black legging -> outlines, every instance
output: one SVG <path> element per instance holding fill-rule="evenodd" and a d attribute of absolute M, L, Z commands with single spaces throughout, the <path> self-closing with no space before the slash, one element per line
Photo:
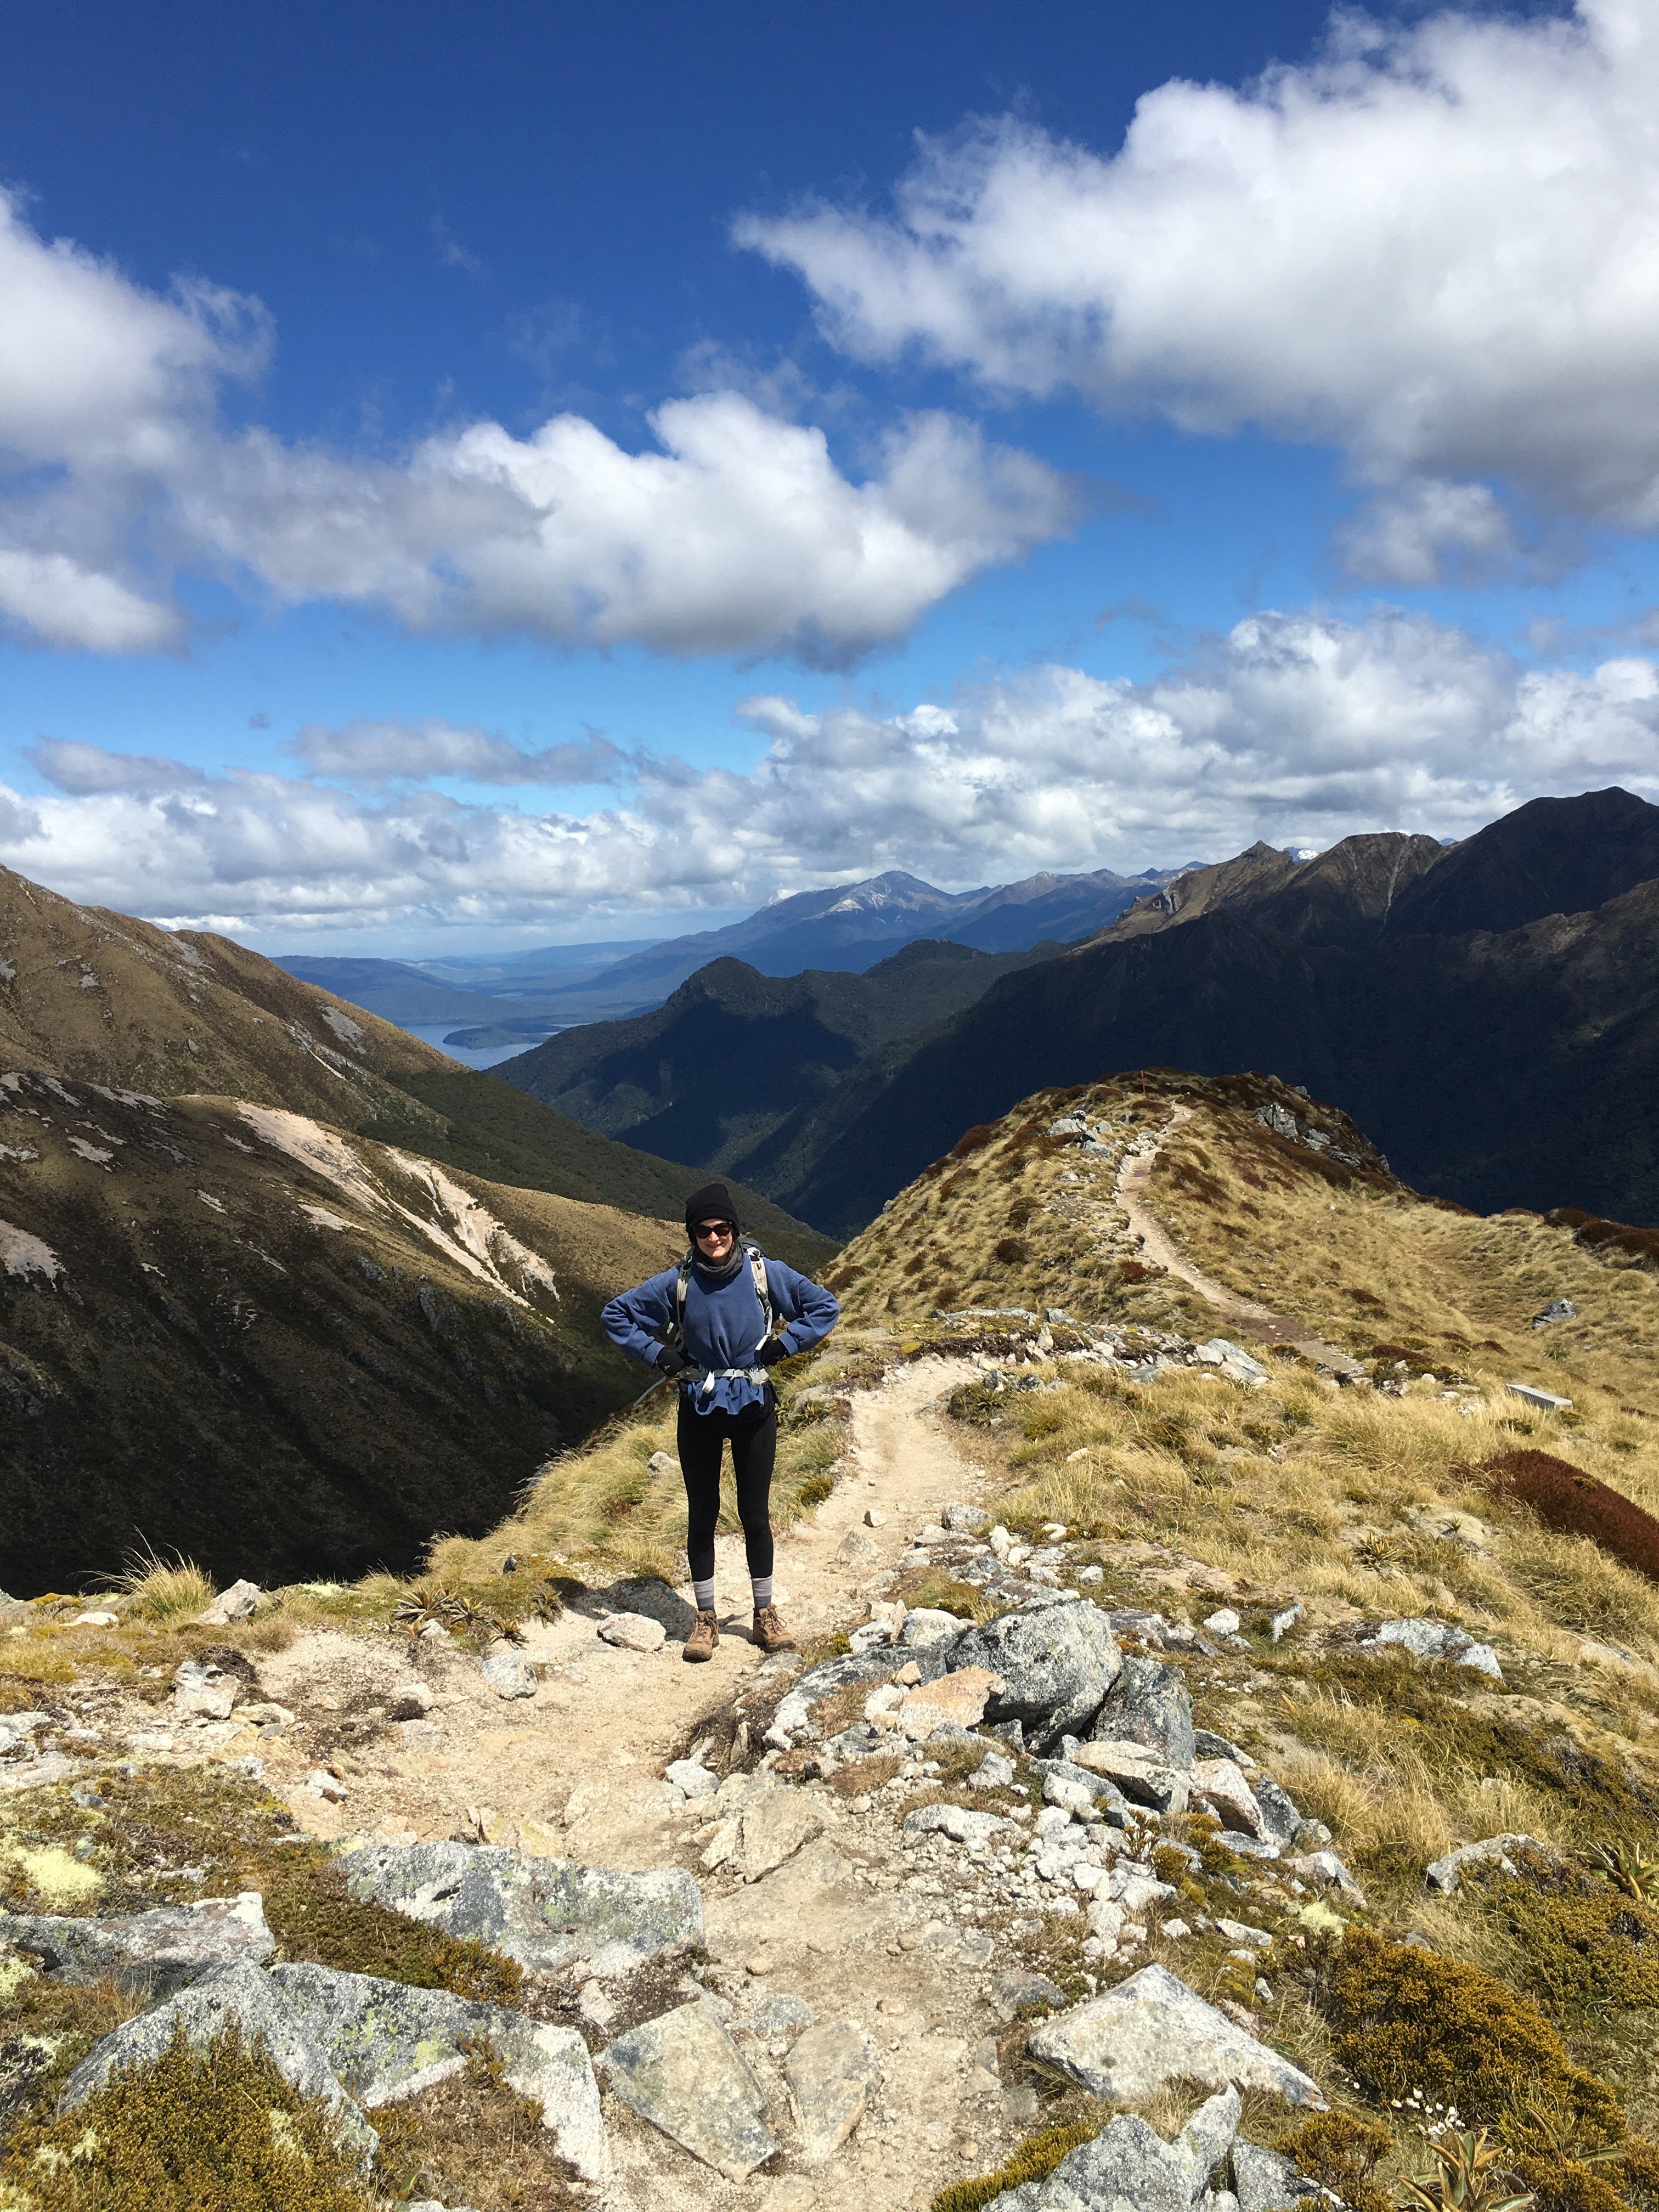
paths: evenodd
<path fill-rule="evenodd" d="M 775 1396 L 769 1386 L 764 1401 L 732 1414 L 718 1409 L 699 1413 L 686 1394 L 681 1393 L 677 1435 L 678 1455 L 688 1499 L 688 1558 L 692 1579 L 708 1581 L 714 1574 L 714 1537 L 720 1507 L 720 1486 L 723 1442 L 731 1437 L 738 1514 L 744 1530 L 748 1570 L 752 1578 L 772 1574 L 775 1552 L 768 1505 L 775 1453 L 777 1427 Z"/>

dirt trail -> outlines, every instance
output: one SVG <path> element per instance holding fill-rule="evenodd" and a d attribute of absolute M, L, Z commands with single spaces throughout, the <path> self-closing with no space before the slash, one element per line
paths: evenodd
<path fill-rule="evenodd" d="M 852 2017 L 875 2039 L 888 2077 L 877 2109 L 823 2172 L 730 2185 L 623 2113 L 612 2130 L 613 2172 L 603 2212 L 859 2212 L 926 2203 L 943 2183 L 974 2168 L 963 2144 L 986 2149 L 1017 2134 L 981 2063 L 995 2021 L 984 2009 L 985 1971 L 902 1933 L 939 1909 L 906 1892 L 904 1859 L 824 1787 L 801 1791 L 823 1820 L 823 1834 L 759 1880 L 700 1869 L 708 1801 L 675 1807 L 662 1767 L 753 1675 L 761 1656 L 747 1639 L 748 1588 L 740 1535 L 717 1540 L 716 1584 L 723 1638 L 710 1664 L 685 1666 L 679 1644 L 693 1617 L 689 1590 L 621 1585 L 528 1635 L 525 1649 L 542 1677 L 533 1699 L 504 1702 L 483 1680 L 477 1659 L 457 1650 L 418 1656 L 438 1701 L 428 1720 L 395 1723 L 359 1755 L 340 1758 L 346 1802 L 326 1803 L 306 1785 L 319 1743 L 313 1729 L 292 1745 L 258 1740 L 270 1783 L 313 1834 L 403 1840 L 455 1834 L 480 1810 L 491 1838 L 597 1865 L 691 1867 L 704 1888 L 708 1953 L 738 1974 L 758 1951 L 771 1962 L 765 1987 L 799 1994 L 822 2020 Z M 933 1358 L 899 1367 L 878 1388 L 852 1398 L 851 1437 L 834 1492 L 805 1522 L 780 1534 L 776 1569 L 781 1605 L 803 1641 L 865 1619 L 870 1595 L 922 1527 L 951 1501 L 977 1496 L 981 1472 L 958 1455 L 933 1406 L 974 1370 L 964 1362 Z M 264 1693 L 295 1709 L 303 1729 L 336 1698 L 344 1709 L 386 1692 L 392 1670 L 408 1679 L 408 1665 L 380 1639 L 312 1633 L 260 1664 Z M 664 1649 L 647 1655 L 611 1649 L 595 1632 L 603 1595 L 615 1607 L 653 1611 L 670 1630 Z"/>
<path fill-rule="evenodd" d="M 1289 1344 L 1305 1357 L 1342 1373 L 1359 1373 L 1359 1364 L 1348 1352 L 1316 1337 L 1304 1322 L 1281 1315 L 1209 1278 L 1182 1254 L 1151 1209 L 1149 1193 L 1152 1176 L 1163 1141 L 1192 1117 L 1191 1109 L 1176 1103 L 1152 1150 L 1127 1155 L 1116 1182 L 1115 1196 L 1145 1258 L 1187 1285 L 1241 1333 L 1262 1342 Z"/>

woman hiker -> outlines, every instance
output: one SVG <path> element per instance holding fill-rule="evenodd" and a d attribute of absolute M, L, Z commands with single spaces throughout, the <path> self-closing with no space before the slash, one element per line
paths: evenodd
<path fill-rule="evenodd" d="M 754 1604 L 753 1641 L 766 1653 L 796 1648 L 773 1601 L 774 1544 L 768 1504 L 776 1445 L 777 1399 L 765 1369 L 825 1339 L 840 1316 L 834 1295 L 741 1238 L 738 1218 L 726 1185 L 715 1182 L 692 1194 L 684 1213 L 692 1243 L 681 1264 L 610 1300 L 601 1321 L 612 1342 L 635 1358 L 653 1364 L 678 1382 L 678 1450 L 688 1500 L 688 1553 L 697 1617 L 682 1657 L 691 1663 L 709 1661 L 720 1639 L 714 1596 L 714 1544 L 723 1443 L 729 1437 Z"/>

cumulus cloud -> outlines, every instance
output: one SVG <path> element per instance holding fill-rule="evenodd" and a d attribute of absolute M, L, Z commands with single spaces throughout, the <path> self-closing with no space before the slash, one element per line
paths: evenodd
<path fill-rule="evenodd" d="M 27 757 L 43 778 L 60 792 L 76 796 L 112 793 L 144 796 L 173 793 L 204 784 L 209 780 L 202 770 L 167 757 L 124 755 L 83 741 L 58 740 L 46 736 L 26 749 Z"/>
<path fill-rule="evenodd" d="M 149 915 L 255 932 L 422 923 L 550 922 L 653 911 L 758 904 L 773 895 L 901 866 L 951 886 L 1109 865 L 1124 871 L 1235 852 L 1261 836 L 1277 845 L 1326 844 L 1355 830 L 1396 828 L 1459 836 L 1532 796 L 1621 783 L 1659 799 L 1659 669 L 1648 655 L 1623 653 L 1588 671 L 1530 668 L 1427 617 L 1384 610 L 1358 623 L 1316 611 L 1259 613 L 1143 684 L 1050 665 L 883 716 L 846 707 L 817 714 L 775 694 L 750 699 L 741 711 L 764 745 L 750 771 L 638 761 L 627 801 L 585 816 L 489 807 L 421 789 L 349 790 L 312 778 L 244 774 L 210 778 L 146 759 L 122 771 L 89 747 L 49 756 L 58 795 L 26 803 L 0 790 L 0 857 L 78 898 Z M 431 763 L 501 741 L 428 723 Z M 359 724 L 360 767 L 412 757 Z"/>
<path fill-rule="evenodd" d="M 1251 422 L 1278 436 L 1337 446 L 1364 483 L 1415 488 L 1381 509 L 1352 541 L 1364 572 L 1418 583 L 1432 573 L 1437 548 L 1487 561 L 1507 551 L 1488 485 L 1499 484 L 1539 508 L 1646 533 L 1659 523 L 1659 12 L 1651 0 L 1583 0 L 1571 19 L 1442 14 L 1411 24 L 1340 13 L 1322 54 L 1239 88 L 1173 81 L 1142 97 L 1120 149 L 1108 158 L 1013 118 L 925 142 L 889 216 L 819 204 L 739 225 L 738 240 L 805 279 L 831 339 L 860 357 L 884 362 L 911 348 L 1006 392 L 1046 396 L 1070 389 L 1113 410 L 1151 412 L 1194 433 L 1222 434 Z"/>
<path fill-rule="evenodd" d="M 597 735 L 531 752 L 477 726 L 459 727 L 434 718 L 413 725 L 356 718 L 341 728 L 307 725 L 287 748 L 318 775 L 368 784 L 423 781 L 452 776 L 503 786 L 574 786 L 614 783 L 632 777 L 637 763 L 608 740 Z"/>
<path fill-rule="evenodd" d="M 990 444 L 971 424 L 935 411 L 894 424 L 859 481 L 842 471 L 821 432 L 727 390 L 667 402 L 648 418 L 653 446 L 629 452 L 579 415 L 558 414 L 524 437 L 489 419 L 447 428 L 392 460 L 287 443 L 264 428 L 229 429 L 218 411 L 227 381 L 258 372 L 270 347 L 270 326 L 258 303 L 200 285 L 156 296 L 75 246 L 36 236 L 15 198 L 0 191 L 0 613 L 40 644 L 106 652 L 153 651 L 181 635 L 171 579 L 202 572 L 287 605 L 322 599 L 384 611 L 414 629 L 526 633 L 574 646 L 641 645 L 667 653 L 778 652 L 836 665 L 902 635 L 939 599 L 977 573 L 1068 528 L 1079 509 L 1074 486 L 1031 456 Z"/>

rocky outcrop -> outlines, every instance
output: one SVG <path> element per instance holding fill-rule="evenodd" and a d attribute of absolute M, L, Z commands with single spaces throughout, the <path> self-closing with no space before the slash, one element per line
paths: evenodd
<path fill-rule="evenodd" d="M 242 1964 L 257 1966 L 271 1958 L 276 1947 L 257 1891 L 234 1896 L 106 1919 L 0 1913 L 0 1936 L 39 1959 L 41 1971 L 58 1981 L 89 1984 L 108 1977 L 124 1989 L 157 2000 L 198 1980 L 212 1968 Z"/>
<path fill-rule="evenodd" d="M 1270 2090 L 1295 2104 L 1322 2109 L 1326 2101 L 1314 2081 L 1209 2004 L 1167 1970 L 1155 1964 L 1143 1968 L 1115 1988 L 1043 2023 L 1030 2039 L 1031 2056 L 1066 2075 L 1093 2095 L 1121 2103 L 1146 2101 L 1164 2082 L 1178 2079 Z"/>

